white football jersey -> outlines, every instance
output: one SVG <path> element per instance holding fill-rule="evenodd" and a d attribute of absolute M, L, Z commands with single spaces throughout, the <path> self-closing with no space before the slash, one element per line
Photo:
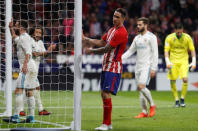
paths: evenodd
<path fill-rule="evenodd" d="M 143 35 L 139 33 L 134 39 L 129 49 L 123 54 L 122 58 L 123 60 L 126 59 L 136 52 L 137 52 L 136 61 L 136 71 L 140 70 L 144 68 L 150 68 L 152 70 L 157 70 L 158 62 L 158 48 L 157 37 L 152 33 L 148 31 Z"/>
<path fill-rule="evenodd" d="M 30 59 L 32 59 L 32 40 L 30 36 L 26 33 L 24 33 L 19 36 L 15 38 L 14 42 L 16 43 L 17 47 L 17 55 L 20 66 L 22 68 L 21 66 L 23 65 L 26 53 L 27 54 L 31 55 L 30 56 Z"/>
<path fill-rule="evenodd" d="M 44 46 L 44 44 L 42 40 L 37 41 L 32 38 L 33 42 L 32 48 L 32 52 L 45 52 L 46 50 Z M 38 69 L 40 64 L 41 58 L 43 56 L 39 56 L 35 57 L 33 55 L 33 59 L 35 62 Z"/>

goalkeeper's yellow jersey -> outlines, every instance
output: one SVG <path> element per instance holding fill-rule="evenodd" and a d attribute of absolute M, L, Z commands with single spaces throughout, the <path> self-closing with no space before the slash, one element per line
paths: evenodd
<path fill-rule="evenodd" d="M 190 51 L 194 51 L 195 50 L 192 38 L 190 37 L 191 36 L 185 33 L 182 33 L 181 37 L 179 39 L 176 35 L 176 33 L 172 33 L 168 35 L 165 40 L 164 51 L 166 52 L 170 52 L 170 57 L 169 57 L 171 62 L 173 63 L 177 63 L 188 62 L 189 55 L 188 54 L 188 49 L 190 49 Z"/>

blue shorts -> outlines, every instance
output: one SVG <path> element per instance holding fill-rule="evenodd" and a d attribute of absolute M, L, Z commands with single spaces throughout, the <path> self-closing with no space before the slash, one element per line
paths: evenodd
<path fill-rule="evenodd" d="M 117 73 L 102 71 L 101 76 L 101 80 L 100 87 L 101 85 L 101 90 L 110 92 L 114 95 L 116 95 L 118 90 L 121 77 L 121 73 Z"/>

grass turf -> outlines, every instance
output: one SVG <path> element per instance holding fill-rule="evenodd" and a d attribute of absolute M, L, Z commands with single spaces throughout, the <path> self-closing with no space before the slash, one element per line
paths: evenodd
<path fill-rule="evenodd" d="M 198 130 L 198 96 L 198 92 L 188 92 L 185 102 L 186 102 L 186 108 L 174 108 L 174 102 L 173 97 L 171 92 L 162 92 L 152 91 L 152 95 L 155 102 L 157 106 L 157 112 L 155 116 L 151 118 L 136 119 L 132 117 L 142 112 L 141 111 L 139 100 L 139 92 L 118 92 L 117 96 L 112 96 L 112 102 L 113 106 L 112 117 L 113 131 L 182 131 L 194 131 Z M 42 124 L 43 123 L 38 122 L 34 124 L 9 124 L 2 122 L 2 118 L 0 118 L 0 128 L 14 128 L 19 127 L 40 128 L 44 128 L 61 127 L 52 123 L 56 123 L 69 126 L 69 125 L 72 120 L 73 114 L 72 102 L 73 96 L 72 92 L 51 91 L 53 92 L 42 91 L 41 94 L 44 105 L 48 110 L 53 113 L 49 116 L 38 116 L 37 109 L 36 110 L 36 115 L 35 119 L 40 121 L 51 122 Z M 101 125 L 103 112 L 102 107 L 102 101 L 99 92 L 83 92 L 82 97 L 82 130 L 90 131 L 95 129 L 94 128 Z"/>

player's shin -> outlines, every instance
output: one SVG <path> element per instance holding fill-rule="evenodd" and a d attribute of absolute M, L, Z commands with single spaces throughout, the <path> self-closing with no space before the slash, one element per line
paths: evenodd
<path fill-rule="evenodd" d="M 140 102 L 142 110 L 142 111 L 144 114 L 148 114 L 147 111 L 147 106 L 146 108 L 147 103 L 146 99 L 140 91 Z"/>
<path fill-rule="evenodd" d="M 38 106 L 38 108 L 39 112 L 43 110 L 43 106 L 41 100 L 40 94 L 40 90 L 37 90 L 37 89 L 33 91 L 35 99 L 35 101 Z"/>
<path fill-rule="evenodd" d="M 29 112 L 29 116 L 34 116 L 35 115 L 34 111 L 35 107 L 35 100 L 34 96 L 29 96 L 31 97 L 27 97 L 28 108 Z"/>
<path fill-rule="evenodd" d="M 21 93 L 16 93 L 15 96 L 15 113 L 13 114 L 18 115 L 19 115 L 20 112 L 23 107 L 23 94 Z"/>
<path fill-rule="evenodd" d="M 176 81 L 171 80 L 171 89 L 173 93 L 175 100 L 176 101 L 178 101 L 179 100 L 176 86 Z"/>
<path fill-rule="evenodd" d="M 112 105 L 111 98 L 107 98 L 109 99 L 103 99 L 103 124 L 110 125 L 111 123 L 111 119 Z"/>
<path fill-rule="evenodd" d="M 188 82 L 184 83 L 186 82 L 183 82 L 181 96 L 181 98 L 184 99 L 186 95 L 188 86 Z"/>
<path fill-rule="evenodd" d="M 140 90 L 141 92 L 148 101 L 150 105 L 150 106 L 154 106 L 154 104 L 151 94 L 151 92 L 145 87 Z"/>

